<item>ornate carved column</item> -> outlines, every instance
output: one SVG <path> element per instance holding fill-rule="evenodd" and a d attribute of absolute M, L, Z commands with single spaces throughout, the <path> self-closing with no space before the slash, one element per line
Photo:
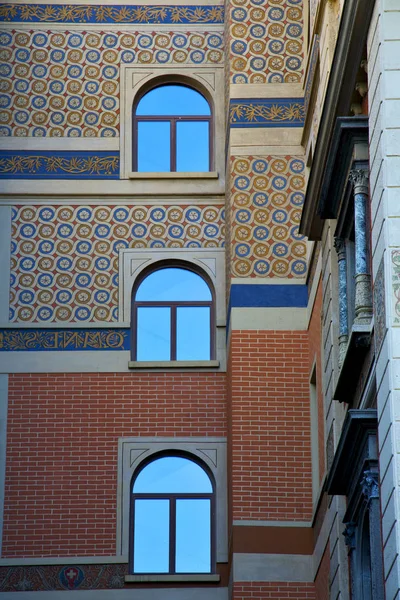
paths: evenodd
<path fill-rule="evenodd" d="M 372 596 L 374 600 L 384 600 L 384 580 L 383 571 L 382 548 L 381 521 L 379 495 L 379 479 L 378 472 L 370 469 L 364 472 L 364 477 L 361 482 L 362 487 L 362 491 L 367 503 L 369 512 L 370 546 L 371 566 Z"/>
<path fill-rule="evenodd" d="M 336 237 L 334 241 L 334 246 L 336 250 L 338 257 L 339 287 L 339 369 L 343 363 L 348 340 L 348 316 L 347 293 L 347 262 L 345 241 L 341 238 Z"/>
<path fill-rule="evenodd" d="M 350 179 L 354 187 L 355 227 L 355 251 L 356 255 L 355 276 L 355 324 L 365 324 L 370 323 L 373 312 L 372 306 L 371 279 L 369 264 L 367 228 L 367 204 L 369 196 L 368 189 L 368 173 L 366 169 L 353 169 L 350 173 Z"/>

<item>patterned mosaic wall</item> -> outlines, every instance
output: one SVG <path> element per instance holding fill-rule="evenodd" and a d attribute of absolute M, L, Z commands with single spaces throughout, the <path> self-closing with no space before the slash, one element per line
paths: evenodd
<path fill-rule="evenodd" d="M 211 206 L 201 207 L 186 205 L 165 207 L 159 206 L 112 207 L 100 206 L 42 206 L 16 207 L 13 212 L 12 233 L 10 320 L 14 322 L 77 322 L 118 321 L 118 252 L 124 248 L 148 248 L 215 247 L 224 245 L 224 211 L 222 206 Z"/>
<path fill-rule="evenodd" d="M 303 0 L 268 0 L 268 6 L 264 6 L 264 0 L 232 0 L 229 13 L 230 27 L 230 75 L 232 83 L 295 83 L 300 82 L 303 74 Z"/>
<path fill-rule="evenodd" d="M 119 135 L 119 78 L 120 64 L 188 64 L 221 63 L 223 59 L 223 36 L 216 33 L 154 32 L 150 35 L 137 32 L 85 32 L 36 30 L 32 31 L 3 31 L 0 36 L 0 135 L 4 136 L 113 137 Z"/>
<path fill-rule="evenodd" d="M 237 277 L 304 277 L 306 272 L 306 242 L 304 236 L 300 235 L 298 229 L 304 197 L 305 182 L 304 173 L 305 166 L 303 160 L 295 157 L 250 156 L 248 157 L 232 157 L 231 178 L 231 273 Z"/>

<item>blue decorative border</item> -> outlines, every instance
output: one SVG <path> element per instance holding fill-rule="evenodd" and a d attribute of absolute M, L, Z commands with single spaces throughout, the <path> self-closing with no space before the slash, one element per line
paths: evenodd
<path fill-rule="evenodd" d="M 308 290 L 307 285 L 299 284 L 288 285 L 280 284 L 231 284 L 230 299 L 229 303 L 231 308 L 236 307 L 306 307 L 308 302 Z"/>
<path fill-rule="evenodd" d="M 269 98 L 267 99 L 236 99 L 230 101 L 229 118 L 230 127 L 234 128 L 269 127 L 303 127 L 305 119 L 305 107 L 303 98 Z"/>
<path fill-rule="evenodd" d="M 0 329 L 0 351 L 88 351 L 111 350 L 116 351 L 130 349 L 130 340 L 129 329 L 116 328 L 51 329 L 11 328 L 9 329 Z"/>
<path fill-rule="evenodd" d="M 65 151 L 61 152 L 51 151 L 11 151 L 5 150 L 0 152 L 0 178 L 25 179 L 41 178 L 52 179 L 119 179 L 119 152 L 113 152 Z"/>
<path fill-rule="evenodd" d="M 79 5 L 65 4 L 60 5 L 48 4 L 4 4 L 0 5 L 0 21 L 6 21 L 30 23 L 98 23 L 163 24 L 224 24 L 224 11 L 223 6 L 215 5 L 202 5 L 166 6 L 152 5 L 148 6 L 142 5 L 93 5 L 89 6 L 84 4 Z"/>

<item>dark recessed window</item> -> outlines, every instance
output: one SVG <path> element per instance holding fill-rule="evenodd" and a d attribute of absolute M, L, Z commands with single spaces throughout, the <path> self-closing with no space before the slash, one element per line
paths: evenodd
<path fill-rule="evenodd" d="M 131 573 L 209 573 L 214 571 L 213 529 L 214 511 L 214 486 L 210 477 L 204 468 L 194 461 L 182 456 L 163 456 L 155 459 L 134 475 L 132 487 L 131 516 Z"/>
<path fill-rule="evenodd" d="M 135 108 L 133 117 L 134 131 L 134 161 L 133 170 L 140 172 L 205 172 L 211 170 L 211 110 L 208 102 L 202 94 L 190 87 L 176 84 L 170 84 L 157 87 L 149 91 L 140 99 Z"/>
<path fill-rule="evenodd" d="M 165 267 L 151 272 L 142 280 L 134 291 L 132 320 L 133 326 L 133 361 L 168 361 L 175 360 L 184 361 L 209 360 L 214 358 L 214 306 L 212 292 L 206 280 L 196 272 L 180 267 Z"/>

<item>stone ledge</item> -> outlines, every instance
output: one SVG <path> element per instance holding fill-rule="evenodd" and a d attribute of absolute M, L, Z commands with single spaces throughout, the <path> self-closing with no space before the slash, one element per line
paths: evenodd
<path fill-rule="evenodd" d="M 157 369 L 184 368 L 217 368 L 221 365 L 219 360 L 205 360 L 203 361 L 129 361 L 128 366 L 131 369 Z"/>
<path fill-rule="evenodd" d="M 130 172 L 128 176 L 130 180 L 131 179 L 218 179 L 218 173 L 214 171 L 209 172 Z"/>
<path fill-rule="evenodd" d="M 125 583 L 201 583 L 220 583 L 220 574 L 146 574 L 144 575 L 125 575 Z"/>

